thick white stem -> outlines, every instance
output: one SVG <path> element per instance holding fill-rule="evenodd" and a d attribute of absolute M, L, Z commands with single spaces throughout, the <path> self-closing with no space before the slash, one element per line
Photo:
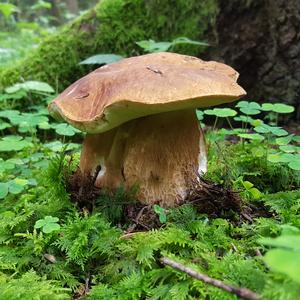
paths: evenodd
<path fill-rule="evenodd" d="M 197 180 L 198 174 L 206 172 L 207 162 L 205 140 L 194 110 L 187 110 L 157 114 L 137 119 L 124 124 L 116 129 L 107 133 L 87 136 L 83 146 L 80 167 L 82 171 L 92 174 L 98 165 L 102 165 L 96 181 L 96 186 L 101 188 L 114 189 L 121 185 L 125 185 L 128 189 L 135 185 L 139 185 L 138 199 L 142 202 L 150 204 L 157 203 L 167 207 L 174 206 L 184 200 L 192 185 Z"/>

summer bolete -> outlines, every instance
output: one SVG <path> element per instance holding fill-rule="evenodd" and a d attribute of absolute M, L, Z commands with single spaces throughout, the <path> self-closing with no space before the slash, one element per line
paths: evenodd
<path fill-rule="evenodd" d="M 83 145 L 79 167 L 84 176 L 94 176 L 98 170 L 95 185 L 101 188 L 114 189 L 122 185 L 128 188 L 134 185 L 139 185 L 138 199 L 146 204 L 159 203 L 164 206 L 174 206 L 185 198 L 193 182 L 198 179 L 198 174 L 206 171 L 207 159 L 205 141 L 195 112 L 195 108 L 212 106 L 236 100 L 247 93 L 237 83 L 238 73 L 227 65 L 213 61 L 207 62 L 194 57 L 172 53 L 155 53 L 125 59 L 99 68 L 72 84 L 49 105 L 50 112 L 54 117 L 63 119 L 77 128 L 87 133 Z"/>

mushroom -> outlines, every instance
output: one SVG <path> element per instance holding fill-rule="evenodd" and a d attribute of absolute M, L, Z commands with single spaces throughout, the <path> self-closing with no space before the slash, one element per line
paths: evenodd
<path fill-rule="evenodd" d="M 207 62 L 191 56 L 163 52 L 127 58 L 99 68 L 74 83 L 58 96 L 49 106 L 50 113 L 57 119 L 63 119 L 75 127 L 87 133 L 83 144 L 79 168 L 84 176 L 96 176 L 95 185 L 100 188 L 114 189 L 122 185 L 127 189 L 138 184 L 138 198 L 141 202 L 149 204 L 157 203 L 166 207 L 171 207 L 185 200 L 192 183 L 198 178 L 198 174 L 207 171 L 207 157 L 204 137 L 195 113 L 195 108 L 213 106 L 236 100 L 247 93 L 236 83 L 239 74 L 232 68 L 224 64 L 212 61 Z"/>

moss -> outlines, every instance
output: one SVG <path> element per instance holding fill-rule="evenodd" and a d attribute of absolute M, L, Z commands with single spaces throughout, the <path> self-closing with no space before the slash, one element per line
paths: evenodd
<path fill-rule="evenodd" d="M 72 23 L 65 26 L 57 33 L 52 35 L 43 41 L 39 47 L 16 65 L 0 71 L 0 87 L 5 87 L 23 79 L 28 80 L 32 79 L 45 81 L 59 90 L 64 88 L 87 72 L 89 67 L 77 65 L 80 61 L 92 55 L 100 53 L 114 53 L 128 56 L 139 54 L 141 50 L 136 46 L 135 42 L 143 39 L 168 40 L 181 36 L 201 40 L 204 32 L 217 14 L 217 0 L 177 0 L 175 9 L 173 0 L 101 0 L 99 4 Z M 199 52 L 199 48 L 194 46 L 176 48 L 176 51 L 194 55 Z"/>

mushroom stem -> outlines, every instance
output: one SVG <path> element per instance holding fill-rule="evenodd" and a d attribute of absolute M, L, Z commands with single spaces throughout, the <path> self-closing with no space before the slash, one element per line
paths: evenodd
<path fill-rule="evenodd" d="M 202 131 L 196 117 L 195 110 L 189 110 L 170 112 L 158 114 L 137 119 L 135 125 L 130 132 L 127 140 L 126 149 L 124 155 L 124 174 L 126 186 L 129 187 L 135 184 L 139 185 L 139 192 L 138 197 L 140 201 L 149 204 L 158 203 L 163 206 L 168 207 L 172 207 L 184 200 L 185 200 L 192 183 L 196 181 L 199 172 L 205 172 L 207 159 L 205 144 Z"/>
<path fill-rule="evenodd" d="M 81 153 L 80 162 L 79 168 L 80 168 L 82 174 L 87 175 L 94 176 L 96 171 L 99 166 L 99 172 L 98 176 L 105 173 L 106 171 L 107 158 L 110 152 L 117 130 L 116 128 L 109 131 L 99 134 L 87 134 L 84 140 Z"/>
<path fill-rule="evenodd" d="M 109 136 L 104 137 L 103 134 L 87 135 L 83 148 L 80 167 L 82 171 L 93 172 L 99 164 L 106 169 L 104 173 L 100 171 L 95 183 L 97 187 L 113 189 L 123 184 L 128 189 L 135 185 L 139 186 L 138 198 L 141 202 L 149 204 L 157 203 L 166 207 L 172 207 L 184 200 L 189 192 L 192 183 L 196 181 L 199 173 L 206 171 L 207 158 L 204 137 L 194 110 L 188 110 L 162 113 L 133 120 L 118 127 L 117 131 L 110 131 Z M 105 143 L 101 142 L 102 138 Z"/>

